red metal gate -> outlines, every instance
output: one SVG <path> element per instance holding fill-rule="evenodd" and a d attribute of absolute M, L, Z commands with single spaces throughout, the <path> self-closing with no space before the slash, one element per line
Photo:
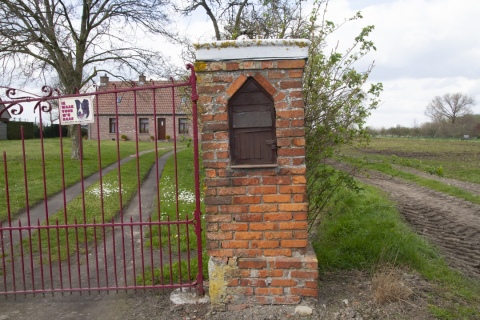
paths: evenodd
<path fill-rule="evenodd" d="M 199 295 L 203 295 L 200 179 L 198 155 L 198 142 L 196 77 L 192 65 L 188 65 L 190 76 L 187 82 L 139 83 L 126 87 L 97 87 L 96 92 L 61 96 L 78 98 L 93 96 L 95 103 L 95 122 L 89 129 L 90 140 L 79 140 L 83 145 L 80 160 L 69 160 L 67 139 L 60 125 L 58 131 L 59 138 L 46 139 L 45 117 L 52 111 L 52 103 L 60 97 L 58 91 L 43 87 L 44 96 L 20 96 L 19 90 L 6 88 L 7 101 L 0 101 L 0 117 L 7 114 L 20 115 L 26 107 L 32 105 L 38 122 L 39 139 L 27 140 L 28 131 L 22 126 L 20 140 L 15 144 L 11 141 L 1 141 L 3 175 L 0 179 L 0 281 L 0 294 L 5 295 L 138 289 L 187 287 L 196 289 Z M 157 118 L 170 118 L 171 141 L 167 144 L 158 140 Z M 186 117 L 191 121 L 192 139 L 186 138 Z M 173 159 L 172 171 L 161 173 L 168 159 Z M 171 111 L 167 115 L 157 107 L 167 102 Z M 182 153 L 194 160 L 187 165 L 179 160 Z M 110 105 L 115 112 L 105 114 L 102 110 L 103 105 Z M 193 181 L 193 188 L 183 186 L 182 181 Z M 128 133 L 130 141 L 122 142 L 123 132 Z M 181 118 L 183 139 L 178 133 Z M 189 96 L 192 103 L 186 103 L 185 95 Z M 78 134 L 82 136 L 82 128 L 77 126 Z M 127 131 L 125 123 L 131 123 L 131 128 Z"/>

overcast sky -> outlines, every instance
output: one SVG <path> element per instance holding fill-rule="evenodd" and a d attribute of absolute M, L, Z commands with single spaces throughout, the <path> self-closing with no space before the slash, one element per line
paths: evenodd
<path fill-rule="evenodd" d="M 366 124 L 376 128 L 400 125 L 412 127 L 430 120 L 424 115 L 425 106 L 436 96 L 448 93 L 462 92 L 474 97 L 479 105 L 473 108 L 475 113 L 480 113 L 480 38 L 478 34 L 480 27 L 480 2 L 476 0 L 330 0 L 327 18 L 338 23 L 360 10 L 364 18 L 347 25 L 339 32 L 335 33 L 330 40 L 347 46 L 353 43 L 353 39 L 364 26 L 374 25 L 376 30 L 370 35 L 378 50 L 369 55 L 364 62 L 364 66 L 369 62 L 375 61 L 375 67 L 370 78 L 372 82 L 382 82 L 384 87 L 381 106 L 373 112 Z M 204 13 L 200 12 L 184 26 L 192 36 L 204 35 L 206 41 L 211 34 L 212 28 Z"/>
<path fill-rule="evenodd" d="M 370 38 L 375 42 L 377 50 L 366 57 L 359 69 L 365 68 L 370 62 L 375 61 L 375 67 L 369 79 L 373 82 L 383 82 L 384 91 L 381 97 L 383 103 L 373 113 L 366 123 L 374 128 L 389 127 L 399 125 L 413 127 L 429 120 L 424 114 L 425 107 L 435 96 L 449 93 L 462 92 L 474 97 L 479 104 L 473 108 L 474 113 L 480 114 L 480 37 L 478 33 L 480 29 L 480 2 L 476 0 L 330 0 L 327 19 L 338 22 L 354 15 L 356 11 L 361 11 L 364 18 L 348 24 L 329 39 L 334 43 L 338 40 L 342 46 L 349 46 L 362 27 L 369 25 L 376 26 Z M 213 38 L 213 28 L 205 13 L 198 9 L 194 16 L 186 19 L 174 18 L 178 29 L 184 31 L 193 42 L 202 39 L 207 42 Z M 178 56 L 181 49 L 158 40 L 164 50 L 174 56 Z M 24 112 L 22 117 L 26 117 L 28 112 Z"/>
<path fill-rule="evenodd" d="M 480 113 L 480 38 L 477 33 L 480 28 L 480 3 L 475 0 L 331 0 L 329 14 L 338 19 L 360 10 L 364 18 L 351 29 L 359 29 L 364 25 L 375 25 L 375 29 L 371 36 L 378 50 L 369 56 L 369 60 L 375 60 L 375 68 L 370 77 L 373 82 L 382 82 L 384 86 L 381 105 L 368 120 L 368 124 L 373 127 L 389 127 L 397 125 L 410 126 L 418 125 L 429 120 L 424 114 L 425 107 L 435 96 L 449 93 L 462 92 L 474 97 L 479 104 L 472 109 L 476 113 Z M 347 31 L 341 37 L 346 37 Z"/>

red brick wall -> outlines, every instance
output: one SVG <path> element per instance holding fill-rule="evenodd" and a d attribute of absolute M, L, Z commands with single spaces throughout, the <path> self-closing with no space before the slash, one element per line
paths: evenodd
<path fill-rule="evenodd" d="M 247 61 L 197 62 L 199 103 L 203 126 L 202 139 L 203 161 L 206 172 L 206 192 L 205 196 L 208 252 L 214 264 L 228 266 L 225 273 L 227 288 L 221 296 L 222 303 L 240 305 L 244 303 L 275 304 L 298 303 L 303 296 L 317 296 L 317 261 L 313 253 L 308 250 L 306 186 L 305 172 L 304 105 L 302 87 L 304 60 L 277 60 L 273 61 Z M 270 168 L 255 167 L 243 169 L 231 168 L 230 159 L 228 121 L 228 100 L 242 85 L 248 77 L 252 77 L 273 97 L 276 114 L 277 166 Z"/>
<path fill-rule="evenodd" d="M 135 140 L 135 120 L 134 116 L 125 116 L 119 115 L 118 123 L 119 135 L 125 134 L 129 140 Z M 116 138 L 116 133 L 109 133 L 109 118 L 115 118 L 115 114 L 111 116 L 100 116 L 99 118 L 100 140 L 111 140 Z M 137 126 L 139 126 L 138 122 L 140 118 L 149 118 L 149 133 L 139 133 L 138 136 L 140 141 L 149 141 L 151 136 L 155 136 L 155 122 L 152 115 L 142 115 L 137 117 Z M 159 118 L 166 118 L 166 135 L 170 135 L 171 139 L 173 139 L 173 127 L 172 116 L 156 116 Z M 191 138 L 193 137 L 192 127 L 190 125 L 188 134 L 184 134 L 180 135 L 178 132 L 178 119 L 182 118 L 186 118 L 186 116 L 178 116 L 175 123 L 177 140 L 184 136 Z M 97 118 L 95 115 L 95 123 L 90 124 L 90 133 L 89 138 L 93 140 L 97 140 Z"/>

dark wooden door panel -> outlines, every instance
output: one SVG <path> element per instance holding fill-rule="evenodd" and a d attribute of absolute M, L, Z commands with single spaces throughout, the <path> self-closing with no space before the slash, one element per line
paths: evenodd
<path fill-rule="evenodd" d="M 160 140 L 165 140 L 166 138 L 166 119 L 164 118 L 158 118 L 157 131 L 158 129 L 157 139 Z"/>

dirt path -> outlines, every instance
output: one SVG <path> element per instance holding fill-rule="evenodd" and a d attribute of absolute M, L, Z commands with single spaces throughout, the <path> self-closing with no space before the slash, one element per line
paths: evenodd
<path fill-rule="evenodd" d="M 472 276 L 480 277 L 480 206 L 448 195 L 425 188 L 398 178 L 391 177 L 377 172 L 365 172 L 356 174 L 357 178 L 366 183 L 378 187 L 388 194 L 391 199 L 395 201 L 401 214 L 412 228 L 418 233 L 434 243 L 446 257 L 448 262 L 454 267 Z M 408 168 L 409 171 L 427 178 L 439 180 L 444 183 L 454 185 L 480 197 L 480 185 L 428 175 Z"/>

